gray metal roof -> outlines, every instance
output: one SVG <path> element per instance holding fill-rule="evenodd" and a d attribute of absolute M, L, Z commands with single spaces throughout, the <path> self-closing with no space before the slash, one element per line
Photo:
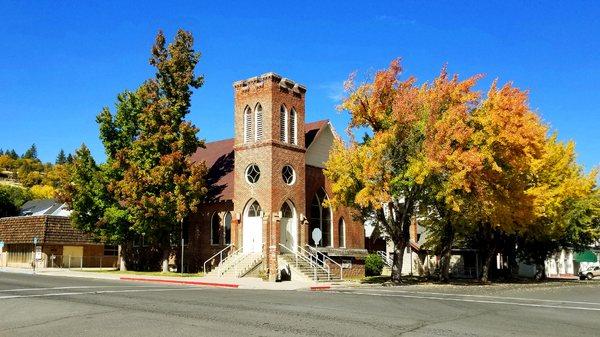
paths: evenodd
<path fill-rule="evenodd" d="M 51 215 L 59 209 L 64 203 L 57 201 L 53 199 L 35 199 L 26 202 L 21 208 L 20 215 Z"/>

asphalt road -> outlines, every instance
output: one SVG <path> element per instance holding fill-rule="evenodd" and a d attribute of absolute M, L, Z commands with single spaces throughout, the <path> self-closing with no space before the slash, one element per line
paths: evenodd
<path fill-rule="evenodd" d="M 412 286 L 388 288 L 383 287 L 342 289 L 327 292 L 247 290 L 167 285 L 18 274 L 0 273 L 0 336 L 266 336 L 300 335 L 323 336 L 522 336 L 600 336 L 600 282 L 575 282 L 567 284 L 532 285 L 503 285 L 487 287 Z"/>

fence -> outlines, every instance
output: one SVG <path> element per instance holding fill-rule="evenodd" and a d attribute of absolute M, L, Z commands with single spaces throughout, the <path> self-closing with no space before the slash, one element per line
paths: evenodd
<path fill-rule="evenodd" d="M 43 257 L 47 260 L 44 264 L 47 268 L 64 268 L 68 269 L 97 268 L 118 268 L 118 256 L 75 256 L 52 255 Z"/>
<path fill-rule="evenodd" d="M 42 254 L 42 259 L 35 262 L 36 268 L 60 268 L 71 269 L 94 268 L 117 268 L 118 266 L 119 260 L 117 256 L 76 256 L 50 255 Z M 35 255 L 33 252 L 13 252 L 5 253 L 6 266 L 11 267 L 28 268 L 32 268 Z"/>

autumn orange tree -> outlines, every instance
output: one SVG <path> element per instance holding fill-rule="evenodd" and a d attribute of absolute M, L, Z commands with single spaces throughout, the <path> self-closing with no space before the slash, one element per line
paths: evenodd
<path fill-rule="evenodd" d="M 206 190 L 204 182 L 204 165 L 193 165 L 188 158 L 204 143 L 197 138 L 198 128 L 185 119 L 191 105 L 192 89 L 201 87 L 204 78 L 195 75 L 194 70 L 200 56 L 193 48 L 193 38 L 190 33 L 179 29 L 173 42 L 167 46 L 162 31 L 157 35 L 150 62 L 156 69 L 156 77 L 145 82 L 136 93 L 141 106 L 136 115 L 139 131 L 129 146 L 123 147 L 117 157 L 115 165 L 123 171 L 122 179 L 116 182 L 114 186 L 117 198 L 128 211 L 132 222 L 132 229 L 138 233 L 144 233 L 145 238 L 162 249 L 162 271 L 168 271 L 168 261 L 172 245 L 182 229 L 183 220 L 195 209 Z"/>
<path fill-rule="evenodd" d="M 475 226 L 479 247 L 484 255 L 481 281 L 488 282 L 491 261 L 498 251 L 499 236 L 506 234 L 518 234 L 526 231 L 536 218 L 533 209 L 534 197 L 527 193 L 533 162 L 542 156 L 546 136 L 547 128 L 541 121 L 538 115 L 529 109 L 527 93 L 514 87 L 510 83 L 499 88 L 494 82 L 479 106 L 471 114 L 471 123 L 474 129 L 472 140 L 473 144 L 482 155 L 483 167 L 479 174 L 472 176 L 476 193 L 475 200 L 477 207 L 472 208 L 473 212 L 470 216 L 470 223 Z"/>
<path fill-rule="evenodd" d="M 556 140 L 558 135 L 554 134 L 546 140 L 542 156 L 532 162 L 532 174 L 530 178 L 530 186 L 526 193 L 534 198 L 535 222 L 518 237 L 517 243 L 519 247 L 518 254 L 522 260 L 536 265 L 539 278 L 546 278 L 545 261 L 549 256 L 563 247 L 567 247 L 582 250 L 600 238 L 600 192 L 597 186 L 597 169 L 593 170 L 588 174 L 584 174 L 582 167 L 576 163 L 575 145 L 573 141 L 565 143 Z"/>
<path fill-rule="evenodd" d="M 468 121 L 469 114 L 479 95 L 472 89 L 480 75 L 460 82 L 457 76 L 449 77 L 445 68 L 432 83 L 416 86 L 414 77 L 400 82 L 400 63 L 395 59 L 388 70 L 378 72 L 372 82 L 355 87 L 350 82 L 348 97 L 339 108 L 348 111 L 352 118 L 349 128 L 351 140 L 348 148 L 338 139 L 330 156 L 325 173 L 333 183 L 333 204 L 343 204 L 356 208 L 364 217 L 371 217 L 379 230 L 389 236 L 395 247 L 392 272 L 392 281 L 400 282 L 404 250 L 410 240 L 409 229 L 418 206 L 438 213 L 434 217 L 447 222 L 446 232 L 451 232 L 458 221 L 449 222 L 460 209 L 462 202 L 461 191 L 469 192 L 470 187 L 464 179 L 468 172 L 480 166 L 480 159 L 468 145 L 472 131 Z M 355 141 L 351 131 L 358 127 L 368 127 L 371 133 L 361 142 Z"/>
<path fill-rule="evenodd" d="M 477 75 L 460 82 L 457 75 L 449 77 L 445 68 L 431 84 L 426 84 L 421 87 L 425 117 L 423 121 L 423 145 L 412 161 L 409 172 L 424 189 L 419 205 L 421 223 L 425 226 L 430 234 L 425 245 L 440 256 L 440 280 L 448 282 L 451 252 L 457 233 L 463 232 L 468 225 L 468 215 L 475 199 L 475 190 L 474 177 L 479 175 L 483 165 L 483 158 L 478 148 L 474 146 L 472 137 L 475 131 L 470 121 L 473 108 L 479 103 L 480 94 L 472 88 L 482 76 Z"/>
<path fill-rule="evenodd" d="M 441 257 L 441 279 L 447 280 L 450 254 L 457 233 L 466 238 L 484 254 L 482 281 L 488 281 L 491 261 L 495 254 L 516 243 L 515 238 L 531 237 L 535 230 L 549 232 L 551 227 L 540 225 L 545 215 L 538 204 L 551 201 L 545 193 L 561 193 L 536 177 L 541 177 L 540 167 L 553 141 L 547 137 L 548 128 L 528 106 L 528 94 L 509 83 L 500 87 L 494 82 L 484 97 L 473 87 L 482 76 L 478 75 L 462 81 L 455 75 L 450 77 L 444 69 L 432 82 L 417 86 L 413 77 L 400 81 L 400 64 L 396 59 L 387 70 L 377 72 L 372 81 L 355 87 L 352 76 L 347 85 L 348 95 L 339 108 L 350 113 L 351 119 L 349 127 L 350 142 L 348 146 L 337 139 L 324 172 L 332 182 L 333 197 L 331 203 L 348 205 L 359 211 L 364 218 L 371 218 L 382 233 L 386 233 L 395 245 L 392 279 L 399 282 L 402 268 L 402 254 L 409 241 L 409 225 L 418 212 L 421 223 L 427 226 L 430 237 L 428 244 Z M 588 209 L 588 220 L 580 216 L 578 221 L 587 223 L 589 237 L 597 217 Z M 365 126 L 371 132 L 358 142 L 353 135 L 354 130 Z M 579 195 L 593 196 L 592 178 L 582 178 L 581 174 L 574 175 L 586 181 L 587 192 Z M 561 159 L 574 165 L 567 152 L 563 151 Z M 594 197 L 586 197 L 588 208 L 592 208 Z"/>
<path fill-rule="evenodd" d="M 156 68 L 155 77 L 147 80 L 134 92 L 126 91 L 118 95 L 115 114 L 106 108 L 96 117 L 107 156 L 107 163 L 98 167 L 91 160 L 82 161 L 71 179 L 79 188 L 70 193 L 69 198 L 77 202 L 71 202 L 76 214 L 85 214 L 85 207 L 96 207 L 92 216 L 79 218 L 75 223 L 78 227 L 121 244 L 127 249 L 135 236 L 143 236 L 146 243 L 162 253 L 162 271 L 168 271 L 168 261 L 174 245 L 182 233 L 184 219 L 195 210 L 206 190 L 204 179 L 205 165 L 191 163 L 188 157 L 204 144 L 197 136 L 199 129 L 185 119 L 190 109 L 192 92 L 203 84 L 203 78 L 194 73 L 200 54 L 194 50 L 192 34 L 179 29 L 173 42 L 167 45 L 163 32 L 157 34 L 149 63 Z M 88 181 L 95 181 L 99 184 L 84 183 Z M 82 152 L 78 157 L 85 158 Z"/>

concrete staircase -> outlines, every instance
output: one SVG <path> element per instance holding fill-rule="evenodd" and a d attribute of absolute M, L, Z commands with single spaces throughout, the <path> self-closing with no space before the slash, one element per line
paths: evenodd
<path fill-rule="evenodd" d="M 334 270 L 331 270 L 330 275 L 324 270 L 320 268 L 315 268 L 309 262 L 299 258 L 297 261 L 295 255 L 290 253 L 279 254 L 279 258 L 281 259 L 296 271 L 302 273 L 306 279 L 315 280 L 315 273 L 316 275 L 316 282 L 340 282 L 342 281 L 338 270 L 337 274 Z"/>
<path fill-rule="evenodd" d="M 212 277 L 242 277 L 255 268 L 259 264 L 262 262 L 262 253 L 249 253 L 245 254 L 242 252 L 236 252 L 223 261 L 221 265 L 213 270 L 206 275 Z"/>

